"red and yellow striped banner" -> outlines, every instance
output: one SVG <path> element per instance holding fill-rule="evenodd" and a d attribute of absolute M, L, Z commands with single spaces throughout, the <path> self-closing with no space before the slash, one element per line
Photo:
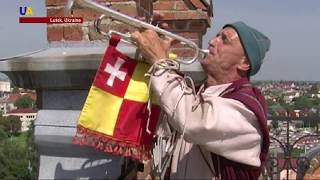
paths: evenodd
<path fill-rule="evenodd" d="M 147 82 L 144 75 L 149 68 L 149 65 L 134 60 L 117 51 L 116 47 L 119 41 L 119 37 L 112 37 L 102 61 L 99 67 L 80 115 L 77 128 L 77 134 L 74 139 L 74 144 L 88 145 L 105 152 L 128 157 L 138 160 L 146 159 L 150 158 L 150 150 L 153 136 L 160 113 L 160 106 L 153 104 L 151 110 L 151 116 L 148 124 L 149 111 L 148 113 L 147 104 L 149 96 Z M 147 133 L 147 129 L 151 131 L 151 133 Z"/>

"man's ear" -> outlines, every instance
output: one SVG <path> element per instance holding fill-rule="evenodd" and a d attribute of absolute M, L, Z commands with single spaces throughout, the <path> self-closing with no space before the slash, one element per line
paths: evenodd
<path fill-rule="evenodd" d="M 245 56 L 243 56 L 240 61 L 239 66 L 238 64 L 238 69 L 244 71 L 249 71 L 250 67 L 250 64 L 248 60 Z"/>

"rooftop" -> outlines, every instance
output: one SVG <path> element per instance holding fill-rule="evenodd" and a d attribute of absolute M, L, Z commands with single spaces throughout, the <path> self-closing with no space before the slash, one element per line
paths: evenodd
<path fill-rule="evenodd" d="M 6 113 L 9 114 L 14 114 L 29 113 L 36 113 L 37 111 L 31 108 L 22 108 L 18 109 L 15 109 L 8 112 Z"/>

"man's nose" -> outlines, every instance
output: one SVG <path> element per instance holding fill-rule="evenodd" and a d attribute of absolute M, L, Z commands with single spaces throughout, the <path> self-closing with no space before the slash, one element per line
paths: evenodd
<path fill-rule="evenodd" d="M 209 42 L 209 46 L 216 46 L 216 45 L 219 40 L 216 36 L 215 38 L 212 38 Z"/>

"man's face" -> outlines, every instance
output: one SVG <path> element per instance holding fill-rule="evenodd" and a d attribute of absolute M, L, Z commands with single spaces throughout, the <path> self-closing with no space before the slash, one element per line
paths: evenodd
<path fill-rule="evenodd" d="M 202 66 L 204 70 L 208 75 L 212 75 L 218 73 L 223 73 L 221 74 L 229 73 L 232 71 L 236 71 L 239 64 L 243 62 L 243 58 L 245 58 L 243 49 L 241 45 L 240 40 L 237 33 L 234 29 L 230 27 L 226 27 L 219 32 L 216 37 L 213 38 L 209 43 L 209 53 L 207 57 L 201 61 L 200 61 Z"/>

